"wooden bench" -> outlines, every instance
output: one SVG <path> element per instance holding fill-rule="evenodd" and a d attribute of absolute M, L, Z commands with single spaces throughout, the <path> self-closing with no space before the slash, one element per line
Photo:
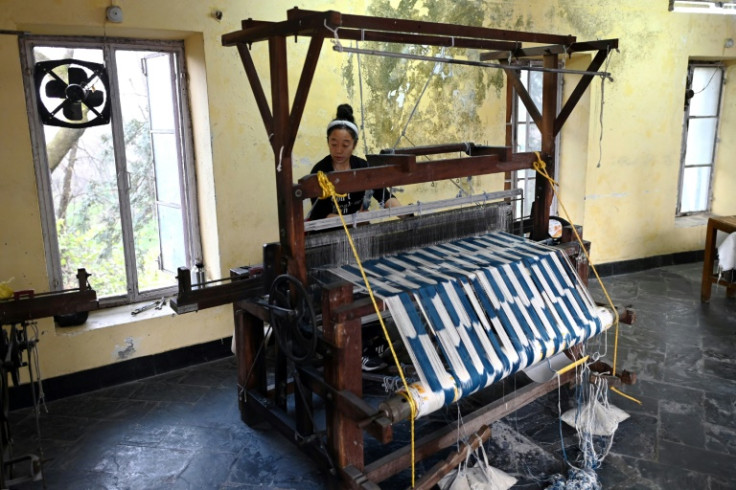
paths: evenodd
<path fill-rule="evenodd" d="M 736 231 L 736 216 L 728 217 L 712 217 L 708 219 L 705 247 L 703 271 L 701 287 L 701 302 L 707 303 L 710 299 L 712 285 L 715 283 L 726 287 L 727 297 L 733 297 L 736 293 L 736 283 L 719 278 L 718 274 L 714 272 L 714 265 L 716 254 L 716 241 L 717 231 L 721 231 L 729 234 Z"/>

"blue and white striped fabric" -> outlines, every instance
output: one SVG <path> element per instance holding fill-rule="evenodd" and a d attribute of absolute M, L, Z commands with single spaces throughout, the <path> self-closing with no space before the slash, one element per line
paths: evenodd
<path fill-rule="evenodd" d="M 419 408 L 419 417 L 486 387 L 499 380 L 598 334 L 611 324 L 609 311 L 597 307 L 567 259 L 556 250 L 508 233 L 495 232 L 490 234 L 457 240 L 367 261 L 363 265 L 373 290 L 387 306 L 416 369 L 420 382 L 410 390 Z M 359 286 L 364 286 L 358 267 L 346 265 L 332 270 L 335 274 Z"/>

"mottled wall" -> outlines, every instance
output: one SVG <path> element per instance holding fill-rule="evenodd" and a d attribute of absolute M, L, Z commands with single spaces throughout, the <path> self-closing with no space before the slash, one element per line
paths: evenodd
<path fill-rule="evenodd" d="M 123 24 L 104 22 L 108 0 L 3 0 L 0 4 L 0 29 L 43 34 L 116 36 L 186 40 L 205 260 L 213 277 L 225 275 L 230 267 L 261 261 L 261 244 L 277 239 L 273 154 L 236 50 L 221 47 L 220 35 L 238 29 L 242 18 L 282 21 L 288 8 L 333 9 L 359 15 L 391 10 L 399 16 L 447 21 L 455 16 L 484 26 L 576 35 L 579 40 L 620 38 L 620 52 L 612 54 L 609 69 L 615 81 L 606 83 L 603 92 L 599 81 L 594 82 L 563 130 L 561 149 L 561 196 L 576 222 L 583 224 L 596 262 L 611 262 L 703 248 L 704 224 L 685 227 L 675 219 L 683 95 L 687 62 L 692 57 L 725 59 L 729 64 L 727 79 L 733 78 L 736 48 L 724 48 L 725 38 L 736 37 L 735 17 L 669 14 L 666 1 L 541 1 L 453 2 L 287 1 L 115 0 L 125 13 Z M 0 280 L 14 277 L 13 287 L 48 290 L 35 179 L 16 35 L 0 36 L 0 106 L 4 109 L 0 129 L 1 178 L 0 190 Z M 233 331 L 229 306 L 177 317 L 169 316 L 147 321 L 127 319 L 112 327 L 57 330 L 49 319 L 40 321 L 42 372 L 50 377 L 225 337 Z M 433 95 L 418 107 L 418 124 L 408 129 L 423 144 L 447 142 L 448 136 L 490 144 L 503 144 L 503 80 L 494 73 L 480 81 L 468 71 L 458 69 L 453 73 L 458 92 L 445 93 L 448 84 L 432 83 Z M 294 151 L 295 176 L 305 173 L 326 151 L 324 129 L 339 102 L 361 106 L 353 58 L 332 52 L 329 41 L 324 47 Z M 735 168 L 730 159 L 735 144 L 725 135 L 736 134 L 736 85 L 729 83 L 726 92 L 713 207 L 717 214 L 736 214 Z M 455 186 L 427 185 L 405 190 L 401 200 L 409 202 L 457 192 Z M 268 94 L 267 47 L 255 44 L 252 51 Z M 292 68 L 300 68 L 307 41 L 287 42 Z M 380 111 L 371 113 L 372 126 L 388 123 L 400 130 L 400 121 L 385 119 Z M 475 189 L 500 187 L 498 178 L 474 179 Z M 446 129 L 437 129 L 445 99 L 452 124 Z M 585 69 L 589 58 L 577 57 L 567 61 L 569 67 Z M 365 87 L 364 99 L 382 100 L 382 94 Z M 570 76 L 565 79 L 565 92 L 569 94 L 577 78 Z M 423 83 L 423 74 L 411 72 L 415 85 Z M 211 15 L 214 8 L 224 12 L 220 22 Z M 296 87 L 298 70 L 292 69 L 291 88 Z M 473 108 L 473 118 L 462 119 L 466 108 Z M 480 83 L 488 88 L 486 95 L 476 92 Z M 603 94 L 603 126 L 599 121 Z"/>

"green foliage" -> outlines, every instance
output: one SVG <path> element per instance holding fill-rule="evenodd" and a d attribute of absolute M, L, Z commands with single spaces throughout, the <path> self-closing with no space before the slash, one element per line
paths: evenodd
<path fill-rule="evenodd" d="M 362 73 L 364 81 L 364 115 L 370 146 L 375 150 L 394 146 L 399 139 L 398 147 L 477 140 L 484 136 L 479 111 L 490 91 L 499 95 L 504 85 L 503 74 L 498 70 L 486 70 L 468 66 L 434 63 L 425 61 L 361 55 Z M 480 26 L 485 19 L 493 16 L 495 7 L 471 0 L 452 1 L 448 0 L 402 0 L 397 3 L 384 0 L 370 4 L 369 14 L 375 16 Z M 362 43 L 363 48 L 425 56 L 453 57 L 453 50 L 427 46 L 380 43 Z M 343 73 L 348 84 L 354 83 L 347 77 L 353 75 L 353 71 L 345 69 Z M 430 84 L 422 96 L 427 79 Z M 417 100 L 421 101 L 412 116 Z M 409 124 L 402 137 L 407 120 Z"/>
<path fill-rule="evenodd" d="M 64 215 L 56 218 L 63 279 L 65 287 L 72 287 L 77 284 L 76 276 L 77 268 L 84 267 L 93 274 L 90 282 L 100 297 L 123 294 L 127 291 L 126 272 L 113 146 L 110 135 L 106 134 L 99 138 L 79 140 L 85 151 L 77 152 L 84 160 L 80 172 L 86 187 L 84 191 L 69 196 L 69 204 Z M 136 257 L 140 284 L 161 283 L 158 261 L 159 249 L 155 202 L 155 178 L 148 122 L 135 119 L 128 122 L 124 129 L 126 148 L 126 161 L 129 174 L 129 193 Z M 58 178 L 66 166 L 58 166 L 51 178 Z"/>

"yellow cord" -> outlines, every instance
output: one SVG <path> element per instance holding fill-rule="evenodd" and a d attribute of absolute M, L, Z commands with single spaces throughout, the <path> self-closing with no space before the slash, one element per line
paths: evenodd
<path fill-rule="evenodd" d="M 585 362 L 589 359 L 589 355 L 587 355 L 582 358 L 567 365 L 556 372 L 557 375 L 561 375 L 572 369 Z"/>
<path fill-rule="evenodd" d="M 411 483 L 412 489 L 415 485 L 415 441 L 414 422 L 417 410 L 416 403 L 411 395 L 408 384 L 394 348 L 389 336 L 389 334 L 371 287 L 366 275 L 359 256 L 339 206 L 335 197 L 343 197 L 347 194 L 337 194 L 333 184 L 329 180 L 324 172 L 320 171 L 318 174 L 318 181 L 322 190 L 322 195 L 320 199 L 332 198 L 341 221 L 357 264 L 359 268 L 365 285 L 370 297 L 384 334 L 390 349 L 406 392 L 406 398 L 410 404 L 411 412 L 411 462 L 412 478 Z"/>
<path fill-rule="evenodd" d="M 612 375 L 616 375 L 617 354 L 619 330 L 619 314 L 610 297 L 594 265 L 589 256 L 581 238 L 577 231 L 577 227 L 573 225 L 572 229 L 581 248 L 598 282 L 599 283 L 611 309 L 614 313 L 615 336 L 614 337 L 614 350 L 612 371 Z M 546 170 L 546 163 L 542 160 L 539 152 L 535 152 L 537 160 L 534 162 L 533 167 L 538 173 L 548 180 L 567 221 L 572 224 L 573 222 L 564 205 L 557 191 L 558 183 L 550 177 Z M 615 386 L 610 389 L 618 394 L 636 402 L 641 405 L 642 403 L 634 398 L 619 391 Z"/>

